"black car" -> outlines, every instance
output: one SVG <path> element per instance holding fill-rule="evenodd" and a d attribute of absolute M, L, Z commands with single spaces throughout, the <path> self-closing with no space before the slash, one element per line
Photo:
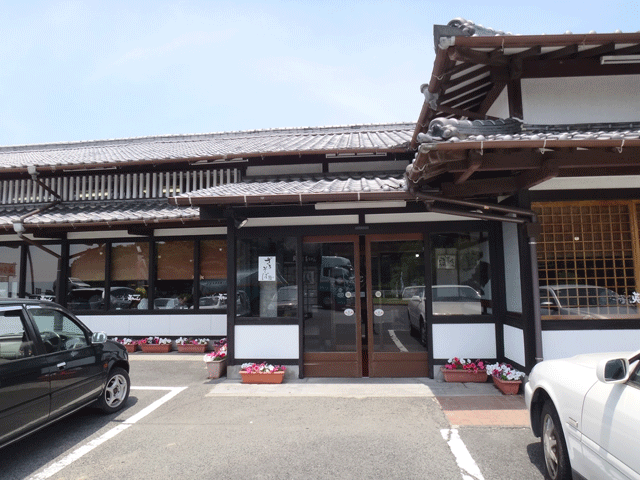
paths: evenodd
<path fill-rule="evenodd" d="M 130 387 L 128 355 L 124 346 L 109 340 L 103 332 L 93 333 L 71 313 L 54 303 L 39 300 L 12 299 L 0 301 L 0 447 L 19 439 L 86 406 L 94 404 L 107 413 L 117 412 L 127 403 Z"/>

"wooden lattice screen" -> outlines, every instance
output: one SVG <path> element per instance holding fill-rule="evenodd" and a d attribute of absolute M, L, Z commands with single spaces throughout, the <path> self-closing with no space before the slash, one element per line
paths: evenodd
<path fill-rule="evenodd" d="M 638 225 L 640 221 L 640 208 L 631 201 L 599 202 L 587 201 L 583 202 L 542 202 L 532 204 L 532 208 L 537 214 L 543 231 L 538 240 L 538 257 L 540 285 L 566 284 L 595 285 L 611 289 L 620 295 L 629 296 L 637 289 L 635 285 L 640 285 L 640 250 L 638 232 Z"/>

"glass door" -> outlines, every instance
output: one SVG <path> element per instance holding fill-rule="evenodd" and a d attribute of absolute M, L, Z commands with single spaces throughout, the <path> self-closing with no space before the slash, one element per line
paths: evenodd
<path fill-rule="evenodd" d="M 304 375 L 314 377 L 362 377 L 362 336 L 360 296 L 360 268 L 359 263 L 360 253 L 358 236 L 343 236 L 341 237 L 305 237 L 303 241 L 304 319 L 303 326 Z"/>
<path fill-rule="evenodd" d="M 368 376 L 373 377 L 413 377 L 428 376 L 428 355 L 427 351 L 428 333 L 425 311 L 425 273 L 424 242 L 421 234 L 370 235 L 366 237 L 366 270 L 367 328 Z"/>

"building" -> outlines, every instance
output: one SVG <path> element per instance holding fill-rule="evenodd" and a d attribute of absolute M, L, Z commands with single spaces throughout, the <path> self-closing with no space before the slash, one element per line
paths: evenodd
<path fill-rule="evenodd" d="M 260 359 L 289 365 L 302 376 L 435 376 L 450 356 L 506 360 L 528 371 L 538 359 L 559 357 L 582 351 L 638 349 L 640 319 L 635 302 L 640 273 L 638 193 L 640 189 L 640 98 L 640 33 L 517 36 L 491 31 L 457 18 L 446 26 L 434 26 L 436 58 L 417 123 L 271 130 L 40 145 L 0 147 L 0 167 L 4 172 L 0 189 L 0 296 L 34 296 L 52 298 L 70 307 L 90 326 L 114 336 L 228 336 L 231 364 Z"/>

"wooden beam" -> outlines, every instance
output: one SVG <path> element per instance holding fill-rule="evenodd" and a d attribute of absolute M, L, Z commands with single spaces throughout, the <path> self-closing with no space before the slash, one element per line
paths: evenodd
<path fill-rule="evenodd" d="M 520 174 L 516 178 L 516 183 L 519 190 L 528 189 L 538 184 L 558 176 L 559 172 L 559 168 L 556 161 L 547 161 L 541 169 L 528 171 Z"/>
<path fill-rule="evenodd" d="M 496 195 L 516 192 L 518 188 L 515 177 L 501 177 L 499 178 L 494 178 L 475 180 L 469 180 L 459 185 L 452 183 L 441 183 L 441 190 L 445 197 L 465 198 L 489 195 Z"/>
<path fill-rule="evenodd" d="M 544 78 L 567 77 L 594 76 L 611 76 L 640 74 L 640 64 L 613 64 L 601 65 L 599 57 L 591 57 L 582 59 L 572 59 L 541 61 L 525 61 L 523 64 L 522 78 Z"/>
<path fill-rule="evenodd" d="M 554 51 L 548 52 L 539 56 L 536 60 L 543 61 L 552 60 L 557 59 L 571 57 L 578 54 L 578 45 L 573 44 L 559 49 Z"/>
<path fill-rule="evenodd" d="M 495 66 L 506 65 L 508 62 L 508 58 L 498 49 L 488 53 L 486 52 L 482 52 L 465 47 L 460 47 L 457 46 L 449 48 L 449 58 L 454 61 Z"/>
<path fill-rule="evenodd" d="M 510 81 L 507 85 L 508 98 L 509 112 L 509 116 L 513 118 L 524 119 L 523 104 L 522 96 L 521 79 L 515 79 Z"/>
<path fill-rule="evenodd" d="M 477 152 L 473 152 L 473 154 L 469 160 L 467 161 L 468 167 L 464 172 L 455 176 L 454 184 L 460 184 L 468 180 L 471 176 L 475 172 L 482 166 L 482 158 Z"/>
<path fill-rule="evenodd" d="M 487 94 L 481 104 L 477 111 L 480 114 L 484 115 L 496 101 L 506 85 L 506 82 L 496 82 L 491 89 Z M 517 118 L 522 118 L 521 116 Z"/>

